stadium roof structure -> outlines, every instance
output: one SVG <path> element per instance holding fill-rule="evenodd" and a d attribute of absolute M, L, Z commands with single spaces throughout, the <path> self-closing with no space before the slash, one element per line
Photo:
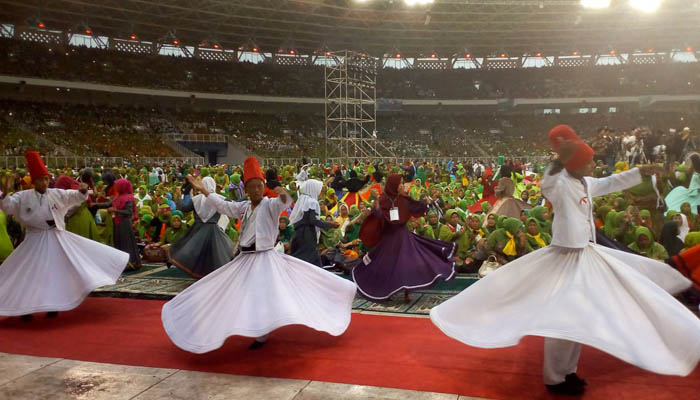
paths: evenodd
<path fill-rule="evenodd" d="M 628 52 L 651 49 L 667 50 L 700 46 L 700 0 L 663 0 L 659 9 L 653 13 L 644 13 L 630 8 L 627 0 L 614 0 L 608 9 L 585 9 L 579 0 L 436 0 L 429 6 L 407 6 L 403 0 L 86 0 L 0 0 L 0 21 L 22 26 L 39 19 L 48 28 L 66 30 L 88 25 L 95 35 L 122 37 L 137 34 L 140 40 L 158 41 L 171 35 L 184 44 L 195 45 L 205 40 L 219 44 L 222 48 L 235 49 L 246 43 L 254 43 L 261 51 L 275 52 L 283 48 L 306 54 L 347 49 L 365 52 L 374 56 L 399 53 L 408 57 L 430 56 L 449 57 L 467 52 L 476 56 L 541 54 L 552 55 L 569 54 L 573 51 L 596 53 L 612 50 Z"/>

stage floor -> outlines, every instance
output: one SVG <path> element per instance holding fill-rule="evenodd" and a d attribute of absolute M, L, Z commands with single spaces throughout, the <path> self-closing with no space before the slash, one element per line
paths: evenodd
<path fill-rule="evenodd" d="M 74 399 L 109 400 L 115 399 L 156 400 L 186 399 L 191 400 L 205 399 L 286 400 L 363 400 L 367 399 L 386 400 L 475 400 L 479 398 L 446 394 L 305 380 L 258 377 L 171 369 L 140 367 L 101 363 L 76 361 L 65 359 L 29 356 L 0 353 L 0 399 L 49 399 L 53 400 Z"/>
<path fill-rule="evenodd" d="M 88 298 L 81 306 L 50 319 L 38 313 L 30 323 L 16 318 L 0 318 L 0 353 L 53 358 L 49 366 L 25 357 L 28 373 L 0 359 L 0 399 L 134 399 L 149 387 L 158 388 L 154 396 L 164 390 L 167 398 L 193 399 L 186 390 L 200 390 L 179 380 L 178 375 L 204 381 L 200 398 L 224 399 L 235 398 L 226 391 L 237 390 L 224 382 L 220 386 L 223 395 L 209 394 L 209 380 L 233 379 L 237 376 L 252 376 L 275 379 L 266 384 L 264 379 L 250 380 L 265 387 L 258 391 L 271 390 L 280 380 L 294 380 L 289 398 L 356 398 L 353 394 L 362 393 L 361 398 L 394 399 L 393 394 L 374 394 L 367 386 L 452 395 L 451 399 L 467 396 L 490 399 L 553 399 L 541 382 L 543 338 L 526 336 L 517 346 L 499 349 L 482 349 L 466 346 L 445 336 L 427 318 L 409 314 L 383 314 L 361 311 L 353 313 L 351 325 L 343 335 L 335 337 L 298 325 L 284 327 L 272 333 L 266 346 L 256 351 L 247 350 L 252 338 L 230 337 L 220 349 L 199 355 L 179 350 L 166 336 L 159 318 L 164 301 L 117 298 Z M 649 373 L 592 348 L 584 346 L 578 373 L 590 383 L 585 399 L 676 400 L 696 397 L 700 381 L 700 368 L 687 377 L 666 376 Z M 82 362 L 115 364 L 120 367 L 106 367 L 134 377 L 116 379 L 102 374 L 100 365 Z M 312 393 L 318 386 L 349 394 L 328 397 L 326 393 Z M 209 378 L 211 373 L 232 375 L 234 378 Z M 280 395 L 270 394 L 261 398 L 287 398 L 284 389 Z M 297 397 L 304 385 L 312 389 L 302 397 Z M 39 375 L 22 378 L 36 369 Z M 343 386 L 326 385 L 317 382 L 329 382 Z M 242 392 L 241 398 L 254 398 Z M 422 398 L 423 394 L 404 398 Z M 158 385 L 163 380 L 171 383 Z"/>

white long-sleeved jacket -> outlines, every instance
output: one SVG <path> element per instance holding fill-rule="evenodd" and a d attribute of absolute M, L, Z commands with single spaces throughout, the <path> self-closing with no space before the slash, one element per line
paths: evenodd
<path fill-rule="evenodd" d="M 553 204 L 554 218 L 552 226 L 552 240 L 551 245 L 570 248 L 582 248 L 587 246 L 590 241 L 595 242 L 595 226 L 593 216 L 593 198 L 614 192 L 624 190 L 642 183 L 642 178 L 638 168 L 603 178 L 584 177 L 585 187 L 582 181 L 571 176 L 565 169 L 555 175 L 549 175 L 550 168 L 545 172 L 541 186 L 543 195 Z"/>

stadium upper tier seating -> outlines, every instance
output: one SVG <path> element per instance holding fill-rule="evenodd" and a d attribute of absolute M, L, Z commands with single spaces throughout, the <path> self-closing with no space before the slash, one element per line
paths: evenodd
<path fill-rule="evenodd" d="M 146 55 L 70 46 L 65 48 L 11 39 L 0 39 L 0 74 L 94 82 L 135 87 L 243 94 L 312 97 L 324 97 L 323 66 L 289 66 L 211 61 L 190 58 Z M 593 96 L 614 96 L 699 93 L 700 89 L 700 63 L 669 63 L 665 64 L 557 68 L 553 67 L 482 71 L 462 69 L 448 70 L 399 70 L 387 68 L 378 70 L 377 85 L 377 97 L 404 99 L 491 99 L 507 97 L 539 98 Z"/>

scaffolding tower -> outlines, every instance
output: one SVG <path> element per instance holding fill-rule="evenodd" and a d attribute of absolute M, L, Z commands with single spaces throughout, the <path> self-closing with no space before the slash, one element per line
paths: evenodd
<path fill-rule="evenodd" d="M 372 160 L 393 156 L 377 139 L 376 122 L 376 99 L 377 59 L 349 50 L 335 52 L 327 53 L 327 60 L 325 68 L 325 155 L 327 161 L 340 163 L 352 161 L 356 159 Z"/>

